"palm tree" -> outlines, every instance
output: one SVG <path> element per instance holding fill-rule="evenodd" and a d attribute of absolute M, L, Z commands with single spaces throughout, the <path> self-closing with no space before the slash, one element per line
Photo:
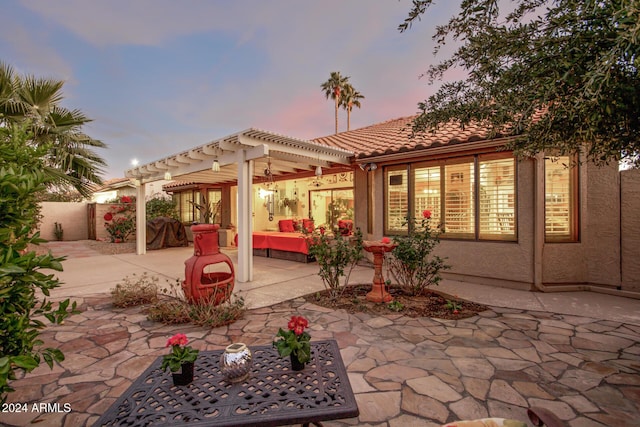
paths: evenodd
<path fill-rule="evenodd" d="M 73 187 L 86 197 L 90 194 L 92 184 L 101 184 L 102 167 L 107 164 L 93 149 L 107 147 L 103 142 L 96 140 L 81 132 L 81 127 L 92 121 L 79 110 L 69 110 L 59 105 L 63 98 L 62 89 L 64 82 L 52 79 L 38 78 L 31 76 L 22 76 L 15 74 L 12 67 L 0 61 L 0 127 L 13 123 L 27 123 L 33 135 L 32 144 L 39 146 L 48 146 L 48 152 L 45 160 L 47 173 L 50 177 L 53 184 L 62 187 Z"/>
<path fill-rule="evenodd" d="M 348 83 L 349 76 L 344 77 L 338 72 L 331 72 L 330 77 L 327 81 L 322 84 L 321 87 L 324 92 L 327 99 L 331 98 L 335 100 L 335 133 L 338 134 L 338 111 L 341 100 L 341 95 L 344 88 Z"/>
<path fill-rule="evenodd" d="M 365 98 L 361 93 L 354 89 L 351 84 L 347 83 L 344 88 L 341 98 L 341 105 L 347 112 L 347 131 L 351 130 L 350 129 L 350 117 L 353 106 L 361 108 L 360 100 Z"/>

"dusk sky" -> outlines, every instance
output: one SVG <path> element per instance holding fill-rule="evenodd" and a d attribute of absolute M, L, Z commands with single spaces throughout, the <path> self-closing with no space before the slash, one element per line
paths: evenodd
<path fill-rule="evenodd" d="M 443 24 L 457 11 L 457 3 L 436 5 L 404 35 L 397 30 L 411 8 L 411 0 L 326 0 L 318 1 L 284 0 L 253 1 L 89 0 L 3 0 L 0 16 L 0 58 L 19 73 L 65 80 L 63 106 L 81 110 L 94 121 L 83 129 L 87 134 L 106 143 L 109 148 L 98 152 L 108 163 L 104 179 L 123 177 L 133 158 L 144 164 L 252 127 L 306 140 L 334 133 L 334 103 L 326 99 L 320 87 L 332 71 L 340 71 L 364 97 L 361 109 L 353 108 L 351 129 L 414 114 L 418 104 L 436 89 L 419 76 L 431 65 L 447 57 L 444 52 L 434 57 L 432 37 L 435 24 Z M 340 131 L 346 130 L 346 111 L 340 110 Z"/>

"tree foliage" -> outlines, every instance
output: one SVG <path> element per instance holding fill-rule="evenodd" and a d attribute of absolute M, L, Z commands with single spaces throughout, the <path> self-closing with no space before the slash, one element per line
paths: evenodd
<path fill-rule="evenodd" d="M 459 14 L 437 28 L 434 37 L 437 52 L 451 39 L 460 43 L 452 56 L 429 68 L 426 75 L 431 83 L 442 79 L 446 71 L 461 67 L 468 72 L 468 79 L 461 81 L 444 83 L 434 96 L 419 104 L 420 113 L 413 126 L 414 133 L 436 129 L 440 124 L 452 121 L 464 126 L 471 122 L 482 123 L 489 131 L 489 137 L 514 136 L 510 147 L 520 155 L 529 155 L 548 150 L 563 154 L 584 153 L 588 159 L 600 164 L 621 158 L 640 164 L 640 81 L 638 73 L 640 62 L 640 0 L 515 0 L 507 5 L 497 0 L 463 0 Z M 434 0 L 414 0 L 412 9 L 399 30 L 405 31 L 428 10 Z"/>
<path fill-rule="evenodd" d="M 59 286 L 59 281 L 51 274 L 45 274 L 42 270 L 61 271 L 63 258 L 46 255 L 40 255 L 28 250 L 30 244 L 38 244 L 45 241 L 39 238 L 39 233 L 32 234 L 37 215 L 37 193 L 43 190 L 48 178 L 44 172 L 42 158 L 49 151 L 47 146 L 31 147 L 28 142 L 32 136 L 25 132 L 25 125 L 19 126 L 14 124 L 9 127 L 0 127 L 0 325 L 0 403 L 5 402 L 7 392 L 14 391 L 8 383 L 16 378 L 16 371 L 30 372 L 40 364 L 42 358 L 51 368 L 54 361 L 64 361 L 63 352 L 54 348 L 41 348 L 43 342 L 38 338 L 40 330 L 45 327 L 44 319 L 54 323 L 61 323 L 70 313 L 75 312 L 76 302 L 69 308 L 69 300 L 63 300 L 55 309 L 51 302 L 39 299 L 40 295 L 48 296 L 51 289 Z"/>
<path fill-rule="evenodd" d="M 46 145 L 48 149 L 47 155 L 43 157 L 43 169 L 50 178 L 48 186 L 59 189 L 73 188 L 85 196 L 91 194 L 91 184 L 101 184 L 102 167 L 107 164 L 94 150 L 98 148 L 106 148 L 105 144 L 88 136 L 82 132 L 82 126 L 92 121 L 77 109 L 71 110 L 61 106 L 63 81 L 26 75 L 16 74 L 12 67 L 0 61 L 0 125 L 5 126 L 15 123 L 28 125 L 32 139 L 26 143 L 37 146 Z"/>

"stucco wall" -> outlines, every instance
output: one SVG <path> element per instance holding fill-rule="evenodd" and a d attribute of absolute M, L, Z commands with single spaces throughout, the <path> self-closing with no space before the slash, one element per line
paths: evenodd
<path fill-rule="evenodd" d="M 466 241 L 442 239 L 436 253 L 448 258 L 447 263 L 452 266 L 445 276 L 451 277 L 462 280 L 470 280 L 480 283 L 495 284 L 523 289 L 530 289 L 533 278 L 533 255 L 534 239 L 533 230 L 534 194 L 534 162 L 530 160 L 517 162 L 518 197 L 517 208 L 518 242 L 476 241 Z"/>
<path fill-rule="evenodd" d="M 52 241 L 56 240 L 54 232 L 54 225 L 56 221 L 63 226 L 63 240 L 67 241 L 84 240 L 88 238 L 88 222 L 87 203 L 83 202 L 41 202 L 41 212 L 42 218 L 38 228 L 42 238 Z"/>
<path fill-rule="evenodd" d="M 599 167 L 590 162 L 580 165 L 580 220 L 580 241 L 575 243 L 545 243 L 543 251 L 543 284 L 588 284 L 618 287 L 620 283 L 620 212 L 619 173 L 615 164 Z"/>
<path fill-rule="evenodd" d="M 640 186 L 640 169 L 621 171 L 621 191 L 622 195 L 621 206 L 621 228 L 622 232 L 621 247 L 622 266 L 621 283 L 623 290 L 638 292 L 640 291 Z"/>

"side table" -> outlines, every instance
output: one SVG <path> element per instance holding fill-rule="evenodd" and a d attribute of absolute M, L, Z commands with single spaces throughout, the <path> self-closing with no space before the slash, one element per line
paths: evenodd
<path fill-rule="evenodd" d="M 253 356 L 253 367 L 250 377 L 243 382 L 232 384 L 224 379 L 221 372 L 219 360 L 223 350 L 201 352 L 195 364 L 194 381 L 187 386 L 173 386 L 170 372 L 160 370 L 162 357 L 157 358 L 98 420 L 93 426 L 163 426 L 187 424 L 191 426 L 254 426 L 258 427 L 313 423 L 320 425 L 320 421 L 357 417 L 359 412 L 336 341 L 326 340 L 311 342 L 311 360 L 302 371 L 291 371 L 289 358 L 282 358 L 272 346 L 249 346 Z"/>

